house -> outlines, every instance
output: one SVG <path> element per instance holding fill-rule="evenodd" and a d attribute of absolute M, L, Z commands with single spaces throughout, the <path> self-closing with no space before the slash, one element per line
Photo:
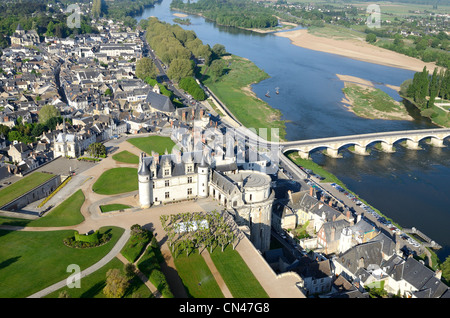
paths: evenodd
<path fill-rule="evenodd" d="M 25 144 L 21 142 L 12 142 L 14 143 L 10 145 L 10 147 L 8 151 L 8 155 L 11 159 L 11 161 L 16 162 L 20 162 L 28 157 L 32 150 L 32 148 L 26 144 Z"/>
<path fill-rule="evenodd" d="M 306 296 L 326 293 L 330 292 L 333 278 L 333 274 L 330 260 L 327 259 L 323 260 L 316 259 L 312 259 L 308 256 L 303 256 L 296 261 L 290 266 L 286 269 L 289 271 L 293 271 L 299 274 L 302 279 L 297 285 L 302 291 Z"/>

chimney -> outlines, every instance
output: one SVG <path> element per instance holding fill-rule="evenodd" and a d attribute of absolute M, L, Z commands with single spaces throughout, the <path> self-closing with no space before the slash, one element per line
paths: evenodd
<path fill-rule="evenodd" d="M 333 201 L 331 198 L 328 203 L 328 204 L 331 208 L 333 205 Z"/>
<path fill-rule="evenodd" d="M 335 239 L 335 235 L 336 229 L 333 225 L 331 228 L 331 236 L 330 238 L 332 243 Z"/>
<path fill-rule="evenodd" d="M 202 108 L 200 111 L 200 119 L 202 119 L 204 115 L 204 111 Z"/>
<path fill-rule="evenodd" d="M 185 121 L 186 119 L 186 113 L 184 112 L 182 112 L 182 120 Z"/>
<path fill-rule="evenodd" d="M 310 196 L 314 196 L 314 191 L 313 187 L 310 187 Z"/>
<path fill-rule="evenodd" d="M 288 190 L 288 197 L 291 202 L 292 200 L 292 191 L 290 190 Z"/>
<path fill-rule="evenodd" d="M 437 270 L 435 273 L 435 277 L 440 280 L 442 276 L 442 270 Z"/>

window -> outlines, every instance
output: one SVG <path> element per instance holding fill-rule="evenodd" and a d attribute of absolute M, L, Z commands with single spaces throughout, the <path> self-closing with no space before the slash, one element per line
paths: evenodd
<path fill-rule="evenodd" d="M 170 185 L 170 184 L 169 180 L 165 180 L 165 187 L 169 187 Z"/>
<path fill-rule="evenodd" d="M 192 177 L 188 177 L 187 180 L 188 183 L 192 183 Z"/>
<path fill-rule="evenodd" d="M 165 177 L 166 176 L 169 175 L 169 171 L 171 171 L 169 169 L 165 169 L 164 172 Z"/>
<path fill-rule="evenodd" d="M 165 197 L 166 199 L 170 198 L 170 196 L 169 192 L 165 192 Z"/>
<path fill-rule="evenodd" d="M 192 166 L 188 166 L 187 168 L 187 172 L 189 173 L 193 172 Z"/>
<path fill-rule="evenodd" d="M 187 191 L 187 195 L 192 195 L 192 188 L 188 188 Z"/>

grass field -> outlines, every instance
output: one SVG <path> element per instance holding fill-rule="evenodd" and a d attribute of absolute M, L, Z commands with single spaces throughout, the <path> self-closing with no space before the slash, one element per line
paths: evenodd
<path fill-rule="evenodd" d="M 183 282 L 189 297 L 196 298 L 225 298 L 209 268 L 201 255 L 196 250 L 188 256 L 183 252 L 173 259 L 178 273 Z"/>
<path fill-rule="evenodd" d="M 112 156 L 113 159 L 120 162 L 134 164 L 138 164 L 139 162 L 139 157 L 125 150 Z"/>
<path fill-rule="evenodd" d="M 71 298 L 107 298 L 103 292 L 103 289 L 106 284 L 106 274 L 109 269 L 118 269 L 123 271 L 124 265 L 118 258 L 115 258 L 96 272 L 82 278 L 80 282 L 80 288 L 73 288 L 65 287 L 48 295 L 43 298 L 57 298 L 61 292 L 66 291 Z M 130 298 L 134 297 L 143 298 L 149 298 L 153 296 L 147 287 L 138 277 L 134 277 L 131 281 L 126 293 L 123 298 Z"/>
<path fill-rule="evenodd" d="M 108 231 L 112 233 L 112 238 L 108 243 L 100 247 L 85 249 L 79 249 L 67 247 L 63 243 L 63 239 L 73 235 L 74 230 L 36 232 L 22 231 L 10 231 L 0 230 L 0 245 L 7 248 L 0 248 L 0 280 L 1 284 L 0 293 L 0 298 L 24 298 L 40 290 L 69 277 L 71 273 L 66 272 L 68 265 L 77 264 L 83 270 L 97 262 L 109 252 L 123 233 L 123 229 L 112 227 L 100 228 L 100 233 L 104 233 Z"/>
<path fill-rule="evenodd" d="M 32 221 L 27 226 L 45 227 L 54 226 L 66 226 L 75 225 L 80 223 L 85 220 L 80 210 L 83 203 L 84 203 L 85 197 L 82 190 L 78 190 L 68 198 L 43 217 Z"/>
<path fill-rule="evenodd" d="M 135 168 L 122 167 L 120 168 L 113 168 L 104 172 L 93 185 L 92 189 L 95 193 L 107 195 L 117 194 L 129 192 L 133 191 L 138 190 L 138 186 L 137 169 Z"/>
<path fill-rule="evenodd" d="M 121 210 L 127 209 L 132 207 L 131 206 L 122 204 L 110 204 L 108 205 L 101 205 L 100 208 L 101 212 L 107 212 Z"/>
<path fill-rule="evenodd" d="M 55 176 L 52 174 L 39 172 L 35 172 L 14 183 L 1 190 L 0 191 L 0 206 L 2 206 L 13 200 L 23 194 L 29 191 Z"/>
<path fill-rule="evenodd" d="M 237 251 L 228 246 L 223 253 L 218 247 L 211 253 L 211 257 L 216 267 L 217 268 L 234 298 L 268 298 L 267 294 L 253 274 Z"/>
<path fill-rule="evenodd" d="M 147 136 L 149 137 L 144 137 L 132 138 L 128 139 L 128 142 L 150 155 L 153 151 L 162 155 L 167 151 L 170 155 L 175 144 L 169 137 L 155 136 Z"/>
<path fill-rule="evenodd" d="M 246 59 L 233 55 L 226 58 L 222 58 L 227 67 L 227 74 L 220 77 L 216 82 L 212 81 L 207 72 L 203 82 L 226 106 L 231 112 L 245 127 L 258 129 L 261 128 L 274 128 L 279 129 L 279 135 L 283 140 L 286 134 L 285 129 L 285 122 L 281 119 L 281 112 L 273 108 L 264 101 L 256 97 L 250 88 L 251 84 L 257 83 L 269 77 L 267 73 L 260 69 L 252 62 Z"/>

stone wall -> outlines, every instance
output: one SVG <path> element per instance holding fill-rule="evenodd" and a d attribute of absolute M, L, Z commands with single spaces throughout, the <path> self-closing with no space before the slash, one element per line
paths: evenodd
<path fill-rule="evenodd" d="M 31 203 L 44 198 L 51 194 L 61 183 L 61 175 L 57 175 L 42 184 L 29 191 L 3 206 L 0 209 L 10 211 L 17 211 Z"/>

